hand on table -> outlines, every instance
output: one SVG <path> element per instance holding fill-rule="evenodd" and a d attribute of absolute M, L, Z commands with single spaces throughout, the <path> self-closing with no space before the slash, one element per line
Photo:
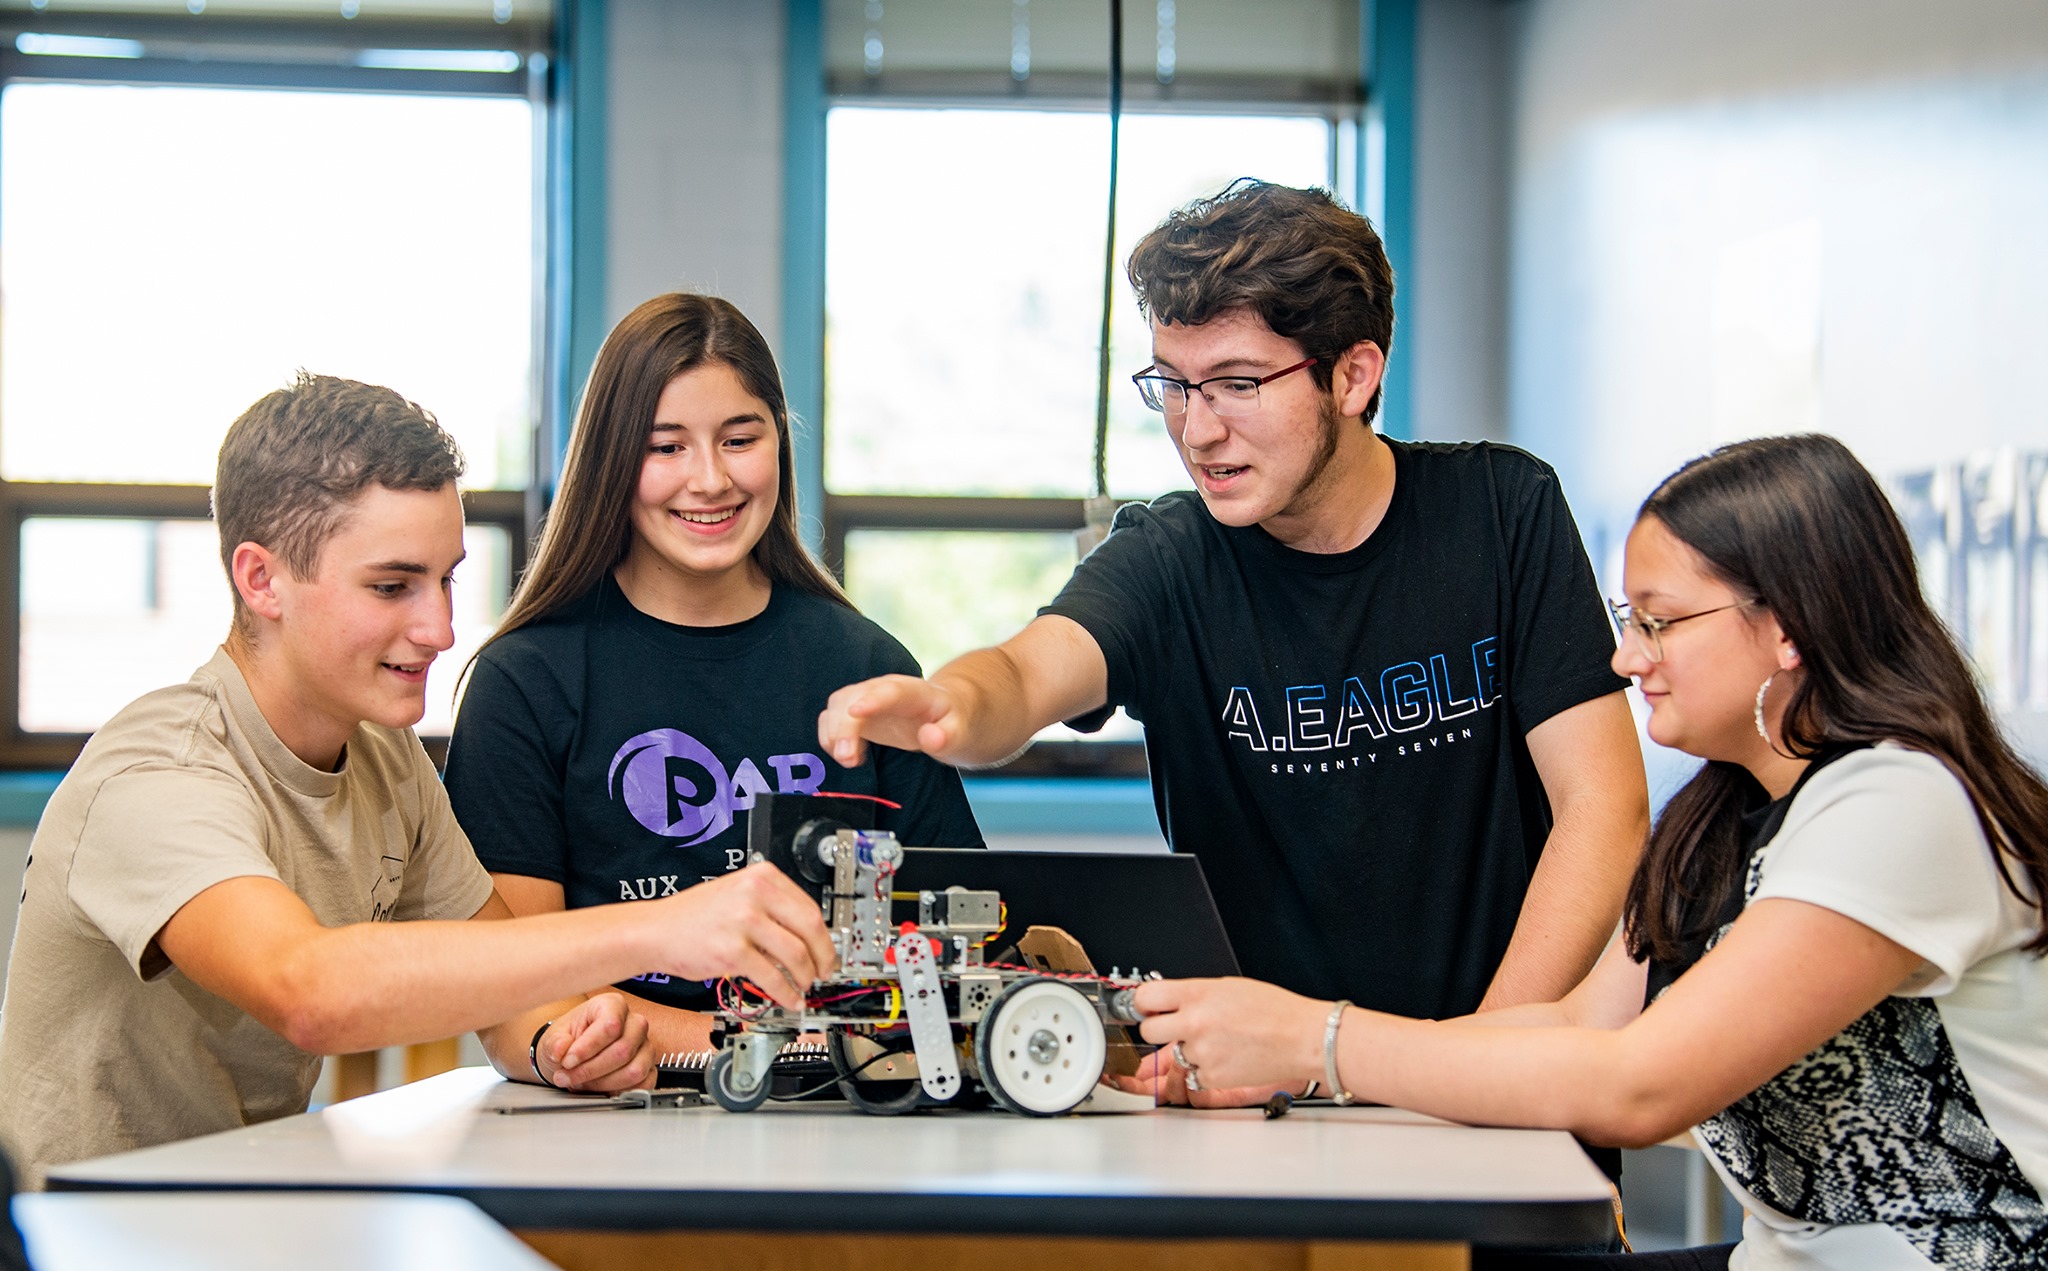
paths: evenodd
<path fill-rule="evenodd" d="M 536 1051 L 540 1075 L 552 1084 L 570 1090 L 609 1093 L 651 1085 L 655 1075 L 656 1059 L 645 1016 L 632 1009 L 623 993 L 606 992 L 595 994 L 552 1023 L 542 1035 Z"/>
<path fill-rule="evenodd" d="M 1200 1090 L 1190 1090 L 1187 1085 L 1187 1071 L 1172 1059 L 1170 1048 L 1163 1048 L 1143 1058 L 1136 1074 L 1131 1076 L 1108 1075 L 1103 1079 L 1115 1088 L 1131 1093 L 1152 1096 L 1162 1106 L 1189 1106 L 1200 1109 L 1259 1106 L 1266 1103 L 1279 1088 L 1296 1094 L 1303 1083 L 1295 1082 L 1292 1087 L 1257 1085 L 1211 1090 L 1205 1083 Z"/>
<path fill-rule="evenodd" d="M 903 750 L 920 751 L 944 760 L 949 749 L 959 741 L 964 726 L 951 694 L 944 688 L 916 677 L 897 674 L 880 676 L 835 690 L 819 717 L 818 733 L 821 746 L 844 768 L 862 764 L 869 740 Z"/>
<path fill-rule="evenodd" d="M 1152 1070 L 1166 1073 L 1160 1102 L 1180 1102 L 1176 1090 L 1196 1107 L 1239 1106 L 1263 1103 L 1277 1090 L 1299 1091 L 1322 1070 L 1322 1033 L 1328 1005 L 1253 979 L 1147 981 L 1136 990 L 1134 1005 L 1146 1017 L 1140 1027 L 1141 1036 L 1162 1048 L 1151 1057 Z M 1197 1070 L 1201 1090 L 1186 1094 L 1183 1063 Z"/>

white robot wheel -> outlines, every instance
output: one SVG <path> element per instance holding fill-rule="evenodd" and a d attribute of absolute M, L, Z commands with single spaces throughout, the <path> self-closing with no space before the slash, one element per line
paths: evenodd
<path fill-rule="evenodd" d="M 981 1080 L 998 1103 L 1016 1113 L 1041 1116 L 1061 1115 L 1081 1103 L 1098 1084 L 1106 1062 L 1106 1037 L 1096 1008 L 1079 990 L 1058 980 L 1041 977 L 1017 981 L 1006 988 L 983 1016 L 976 1030 L 975 1049 Z"/>

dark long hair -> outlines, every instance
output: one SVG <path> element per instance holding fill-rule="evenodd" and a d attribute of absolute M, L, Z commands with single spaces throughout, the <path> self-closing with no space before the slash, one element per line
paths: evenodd
<path fill-rule="evenodd" d="M 674 377 L 706 365 L 729 366 L 748 392 L 770 407 L 776 431 L 779 493 L 769 524 L 751 556 L 775 586 L 790 586 L 851 608 L 843 590 L 803 546 L 798 530 L 793 450 L 786 398 L 772 353 L 758 330 L 735 306 L 720 298 L 672 292 L 646 301 L 620 321 L 601 347 L 587 383 L 557 492 L 528 566 L 491 641 L 555 613 L 589 592 L 628 552 L 632 535 L 630 511 L 660 395 Z"/>
<path fill-rule="evenodd" d="M 1770 612 L 1797 649 L 1803 671 L 1785 704 L 1783 743 L 1793 755 L 1809 756 L 1826 747 L 1892 741 L 1937 757 L 1964 783 L 2006 885 L 2024 897 L 2014 874 L 2027 877 L 2037 910 L 2048 893 L 2048 786 L 2003 737 L 1955 640 L 1924 599 L 1906 531 L 1880 487 L 1840 441 L 1812 434 L 1742 441 L 1691 461 L 1665 480 L 1643 504 L 1638 517 L 1654 517 L 1743 599 Z M 1670 800 L 1658 819 L 1624 905 L 1628 951 L 1675 965 L 1698 955 L 1721 904 L 1746 871 L 1741 816 L 1756 783 L 1739 765 L 1711 760 Z M 2048 953 L 2048 915 L 2029 950 Z"/>

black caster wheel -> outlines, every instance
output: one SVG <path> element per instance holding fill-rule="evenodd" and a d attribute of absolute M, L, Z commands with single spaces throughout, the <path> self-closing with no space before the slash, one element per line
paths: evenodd
<path fill-rule="evenodd" d="M 706 1090 L 717 1105 L 728 1112 L 749 1112 L 761 1106 L 768 1099 L 772 1083 L 770 1076 L 766 1073 L 751 1090 L 741 1092 L 731 1085 L 735 1052 L 729 1048 L 718 1052 L 711 1060 L 706 1073 Z"/>

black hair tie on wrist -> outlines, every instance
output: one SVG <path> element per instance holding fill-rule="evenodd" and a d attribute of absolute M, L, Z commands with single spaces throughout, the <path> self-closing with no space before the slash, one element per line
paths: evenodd
<path fill-rule="evenodd" d="M 529 1045 L 530 1064 L 536 1078 L 540 1083 L 553 1089 L 566 1090 L 567 1087 L 559 1086 L 542 1072 L 539 1061 L 538 1046 L 543 1036 L 552 1025 L 553 1020 L 542 1023 L 533 1035 Z"/>

